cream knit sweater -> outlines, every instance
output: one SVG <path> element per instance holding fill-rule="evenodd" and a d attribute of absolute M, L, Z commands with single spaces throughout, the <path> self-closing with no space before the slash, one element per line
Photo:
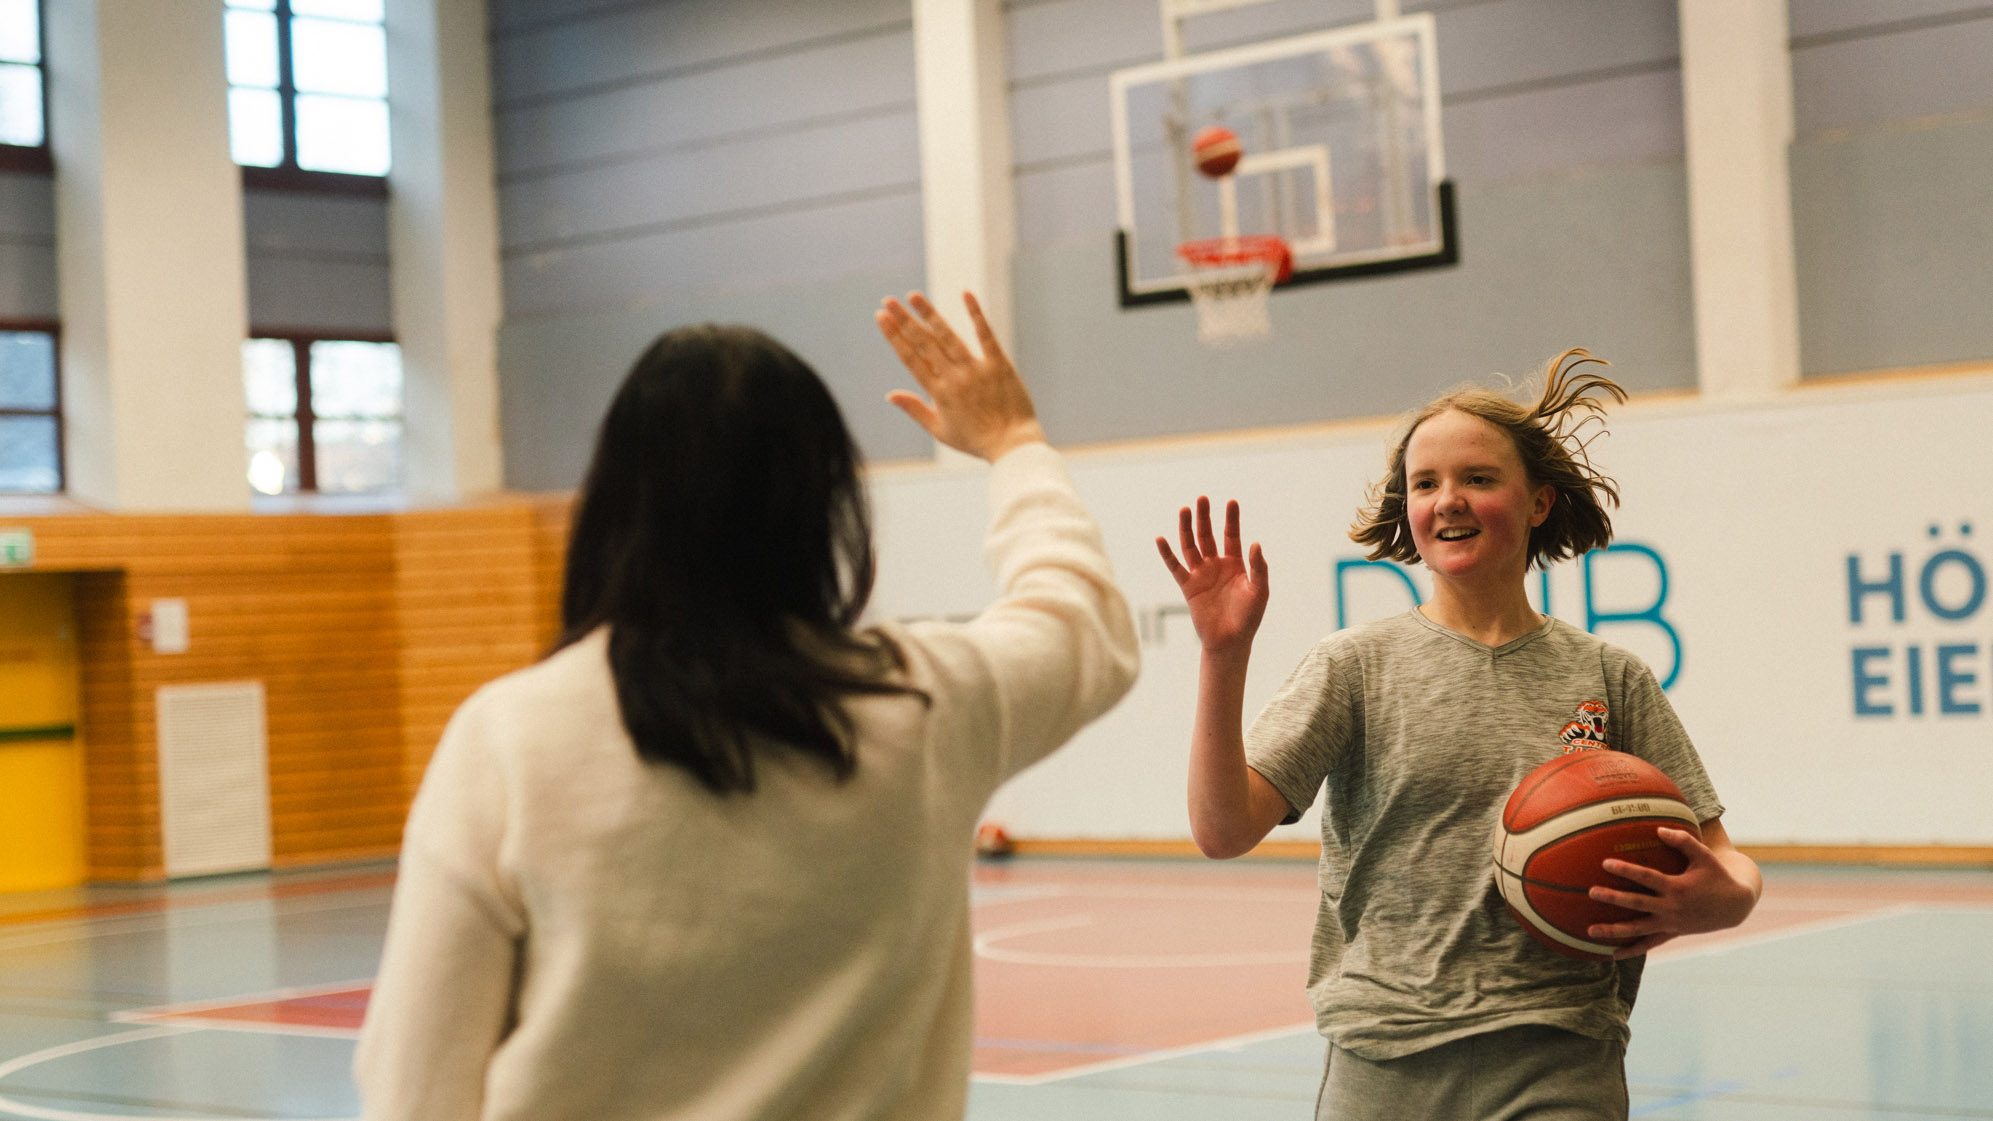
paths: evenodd
<path fill-rule="evenodd" d="M 755 793 L 714 797 L 678 768 L 641 762 L 619 720 L 601 632 L 481 689 L 455 714 L 434 755 L 408 821 L 385 951 L 355 1062 L 367 1120 L 425 1121 L 954 1119 L 963 1113 L 973 1029 L 968 874 L 974 823 L 997 785 L 1052 751 L 1123 695 L 1137 671 L 1137 641 L 1094 525 L 1052 449 L 1038 443 L 1011 451 L 991 469 L 992 522 L 986 550 L 1003 595 L 974 622 L 886 627 L 908 658 L 909 682 L 933 698 L 861 697 L 848 702 L 857 730 L 857 774 L 839 785 L 819 763 L 775 750 L 760 756 Z"/>

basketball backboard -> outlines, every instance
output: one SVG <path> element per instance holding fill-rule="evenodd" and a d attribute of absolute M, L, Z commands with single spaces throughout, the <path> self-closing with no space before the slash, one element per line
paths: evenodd
<path fill-rule="evenodd" d="M 1449 263 L 1457 258 L 1450 186 L 1445 179 L 1433 16 L 1420 14 L 1181 57 L 1115 72 L 1110 81 L 1118 205 L 1121 305 L 1187 298 L 1189 271 L 1176 248 L 1186 242 L 1229 234 L 1274 234 L 1286 240 L 1293 253 L 1292 284 Z M 1227 185 L 1198 172 L 1191 151 L 1192 136 L 1214 123 L 1236 132 L 1245 150 Z M 1237 229 L 1222 228 L 1221 185 L 1232 195 Z"/>

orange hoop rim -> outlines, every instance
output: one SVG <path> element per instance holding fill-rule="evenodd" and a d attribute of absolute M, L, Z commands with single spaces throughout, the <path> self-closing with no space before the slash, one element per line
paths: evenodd
<path fill-rule="evenodd" d="M 1284 283 L 1292 275 L 1294 258 L 1287 242 L 1277 235 L 1258 234 L 1199 239 L 1177 245 L 1176 254 L 1194 268 L 1207 269 L 1263 263 L 1271 266 L 1274 284 Z"/>

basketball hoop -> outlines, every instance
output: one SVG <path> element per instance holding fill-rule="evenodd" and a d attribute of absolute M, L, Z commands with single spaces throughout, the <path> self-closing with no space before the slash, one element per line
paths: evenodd
<path fill-rule="evenodd" d="M 1191 269 L 1188 289 L 1199 319 L 1198 341 L 1210 345 L 1223 345 L 1264 337 L 1271 333 L 1268 305 L 1271 288 L 1289 278 L 1293 265 L 1292 253 L 1284 239 L 1273 235 L 1246 235 L 1189 241 L 1178 246 L 1177 253 Z"/>

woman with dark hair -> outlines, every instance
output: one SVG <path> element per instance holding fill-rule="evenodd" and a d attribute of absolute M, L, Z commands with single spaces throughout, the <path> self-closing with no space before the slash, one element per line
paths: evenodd
<path fill-rule="evenodd" d="M 667 333 L 642 356 L 611 404 L 575 513 L 557 649 L 539 664 L 490 683 L 462 706 L 441 739 L 410 815 L 383 961 L 355 1064 L 368 1119 L 949 1118 L 963 1113 L 971 1041 L 968 877 L 976 819 L 998 784 L 1059 746 L 1126 692 L 1136 671 L 1137 641 L 1094 525 L 1036 422 L 1028 394 L 970 298 L 982 354 L 974 354 L 918 293 L 877 313 L 882 332 L 928 396 L 896 391 L 890 399 L 943 443 L 992 462 L 988 553 L 1004 594 L 970 623 L 859 626 L 874 573 L 859 458 L 827 388 L 799 357 L 753 329 L 701 326 Z"/>

